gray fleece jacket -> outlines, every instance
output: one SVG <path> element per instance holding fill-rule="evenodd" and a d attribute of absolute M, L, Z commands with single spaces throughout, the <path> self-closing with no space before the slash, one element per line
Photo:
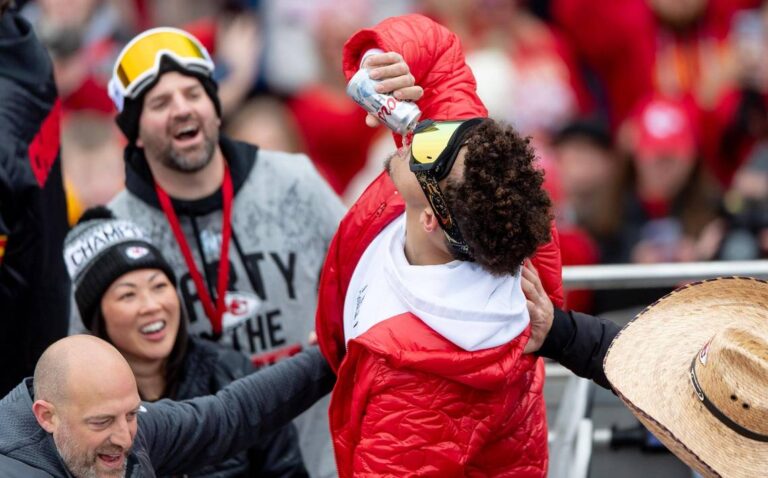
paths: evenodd
<path fill-rule="evenodd" d="M 222 460 L 257 443 L 264 434 L 286 424 L 332 389 L 335 377 L 317 349 L 313 347 L 291 358 L 234 382 L 216 394 L 178 402 L 167 400 L 143 404 L 147 410 L 138 417 L 138 429 L 128 461 L 127 478 L 142 478 L 185 473 Z M 33 395 L 32 378 L 27 378 L 0 401 L 0 478 L 19 478 L 33 476 L 71 477 L 56 449 L 52 436 L 40 428 L 32 412 Z"/>

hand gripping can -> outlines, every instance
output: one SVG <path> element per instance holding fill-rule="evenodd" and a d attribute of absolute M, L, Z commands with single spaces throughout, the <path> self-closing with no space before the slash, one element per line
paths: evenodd
<path fill-rule="evenodd" d="M 346 92 L 353 100 L 368 112 L 377 117 L 392 130 L 402 135 L 406 134 L 414 129 L 419 119 L 421 112 L 417 106 L 411 102 L 398 100 L 393 96 L 376 92 L 374 87 L 378 81 L 371 79 L 367 69 L 362 68 L 351 79 L 347 86 Z"/>

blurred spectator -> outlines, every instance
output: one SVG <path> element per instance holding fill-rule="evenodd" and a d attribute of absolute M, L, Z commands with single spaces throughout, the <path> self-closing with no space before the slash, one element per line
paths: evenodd
<path fill-rule="evenodd" d="M 217 67 L 216 75 L 219 86 L 219 97 L 221 102 L 223 114 L 225 118 L 234 112 L 254 87 L 259 71 L 259 59 L 262 53 L 262 46 L 261 33 L 257 17 L 247 11 L 237 12 L 229 12 L 224 10 L 216 19 L 215 43 L 213 52 Z"/>
<path fill-rule="evenodd" d="M 600 254 L 596 240 L 604 240 L 615 233 L 621 220 L 621 192 L 619 188 L 622 169 L 607 126 L 595 119 L 583 119 L 570 122 L 553 137 L 553 164 L 547 171 L 547 183 L 555 183 L 551 178 L 557 177 L 556 184 L 548 188 L 555 204 L 562 255 L 564 265 L 592 265 L 600 262 Z M 592 311 L 593 295 L 591 291 L 569 291 L 566 296 L 566 304 L 570 309 Z M 553 194 L 553 187 L 558 191 Z"/>
<path fill-rule="evenodd" d="M 147 19 L 151 24 L 146 26 L 168 26 L 182 28 L 193 22 L 198 21 L 203 18 L 213 18 L 218 14 L 222 7 L 232 4 L 240 4 L 237 0 L 234 1 L 226 0 L 141 0 L 140 3 L 144 4 L 144 10 L 146 11 Z"/>
<path fill-rule="evenodd" d="M 442 2 L 433 0 L 426 0 L 421 3 L 425 12 L 460 35 L 468 61 L 476 77 L 479 95 L 488 108 L 491 117 L 509 122 L 524 134 L 546 141 L 549 135 L 578 113 L 589 109 L 590 103 L 570 49 L 557 32 L 533 15 L 517 1 L 495 0 Z"/>
<path fill-rule="evenodd" d="M 656 93 L 675 98 L 691 98 L 698 108 L 711 109 L 722 94 L 734 85 L 735 77 L 733 55 L 727 38 L 734 13 L 740 9 L 758 4 L 759 0 L 627 0 L 619 2 L 614 0 L 553 0 L 553 17 L 564 30 L 572 46 L 596 75 L 607 101 L 606 109 L 613 125 L 617 125 L 628 116 L 636 103 Z"/>
<path fill-rule="evenodd" d="M 295 153 L 302 151 L 301 138 L 294 119 L 285 104 L 276 98 L 269 96 L 261 96 L 250 100 L 237 110 L 228 120 L 226 130 L 227 134 L 234 139 L 257 145 L 262 149 Z"/>
<path fill-rule="evenodd" d="M 700 161 L 696 125 L 689 112 L 681 102 L 658 97 L 640 104 L 620 129 L 618 141 L 619 150 L 629 159 L 619 182 L 616 196 L 606 195 L 606 208 L 616 205 L 617 209 L 607 214 L 601 235 L 596 237 L 602 263 L 651 263 L 689 261 L 698 259 L 696 242 L 703 229 L 716 215 L 719 198 L 718 189 L 709 178 Z M 625 290 L 620 292 L 594 291 L 594 311 L 598 313 L 652 303 L 670 290 L 662 288 Z"/>
<path fill-rule="evenodd" d="M 544 188 L 552 200 L 559 236 L 559 241 L 562 265 L 590 265 L 597 264 L 599 259 L 596 243 L 583 227 L 576 222 L 563 189 L 563 182 L 556 162 L 549 156 L 539 157 L 539 167 L 544 170 L 545 174 Z M 564 294 L 564 302 L 569 307 L 587 311 L 592 311 L 592 291 L 567 289 Z"/>
<path fill-rule="evenodd" d="M 739 169 L 735 175 L 732 188 L 726 193 L 721 212 L 722 216 L 708 225 L 698 245 L 701 259 L 738 260 L 764 259 L 768 257 L 768 144 L 762 143 L 756 147 L 746 164 Z"/>
<path fill-rule="evenodd" d="M 719 198 L 717 189 L 701 166 L 696 125 L 682 103 L 662 98 L 655 98 L 642 104 L 623 126 L 620 135 L 621 146 L 632 158 L 632 188 L 627 193 L 622 214 L 623 220 L 617 241 L 612 246 L 603 250 L 603 259 L 608 262 L 637 262 L 646 263 L 694 260 L 693 242 L 716 213 Z"/>
<path fill-rule="evenodd" d="M 305 145 L 305 151 L 328 182 L 339 195 L 343 194 L 354 176 L 364 167 L 368 158 L 368 152 L 374 137 L 383 130 L 366 127 L 365 120 L 366 112 L 352 101 L 346 94 L 346 82 L 342 70 L 342 49 L 345 42 L 355 31 L 363 27 L 372 15 L 367 1 L 346 0 L 332 4 L 323 2 L 316 8 L 312 30 L 319 61 L 318 79 L 299 89 L 288 104 L 300 129 Z"/>
<path fill-rule="evenodd" d="M 553 155 L 557 169 L 562 191 L 562 199 L 556 202 L 562 210 L 561 221 L 569 222 L 584 228 L 593 238 L 605 238 L 615 232 L 621 219 L 620 214 L 621 181 L 624 168 L 620 158 L 613 146 L 613 141 L 607 126 L 598 119 L 581 119 L 567 124 L 553 138 Z"/>
<path fill-rule="evenodd" d="M 319 77 L 320 64 L 314 49 L 310 28 L 316 7 L 315 2 L 308 2 L 301 0 L 262 0 L 262 8 L 265 24 L 266 49 L 264 59 L 264 79 L 269 89 L 279 94 L 290 95 Z"/>
<path fill-rule="evenodd" d="M 235 112 L 256 86 L 260 72 L 260 59 L 263 53 L 262 33 L 260 19 L 255 11 L 247 8 L 244 1 L 234 0 L 218 0 L 214 2 L 208 2 L 197 10 L 191 9 L 196 15 L 184 14 L 179 17 L 191 19 L 184 22 L 181 28 L 193 34 L 208 49 L 216 64 L 215 78 L 218 84 L 218 90 L 224 119 Z"/>
<path fill-rule="evenodd" d="M 707 165 L 723 186 L 729 186 L 737 169 L 742 165 L 756 144 L 768 139 L 768 68 L 765 53 L 768 42 L 766 27 L 768 20 L 768 6 L 764 5 L 761 10 L 748 10 L 740 12 L 734 16 L 730 37 L 734 47 L 738 87 L 722 97 L 714 110 L 703 117 L 705 132 L 703 136 Z"/>
<path fill-rule="evenodd" d="M 260 10 L 264 20 L 265 51 L 263 76 L 268 89 L 276 94 L 291 96 L 301 89 L 322 80 L 325 71 L 339 72 L 340 65 L 336 70 L 332 65 L 323 64 L 324 59 L 318 54 L 316 44 L 318 40 L 316 27 L 319 17 L 330 13 L 331 21 L 338 14 L 341 29 L 346 28 L 344 24 L 350 13 L 365 11 L 367 15 L 360 26 L 371 25 L 382 19 L 411 11 L 412 0 L 390 0 L 383 2 L 372 0 L 314 0 L 310 2 L 305 0 L 259 0 Z"/>
<path fill-rule="evenodd" d="M 95 205 L 106 204 L 123 188 L 125 175 L 122 149 L 124 143 L 110 115 L 92 111 L 77 111 L 67 114 L 62 123 L 62 164 L 67 193 L 69 224 L 74 225 L 84 210 Z"/>
<path fill-rule="evenodd" d="M 133 30 L 135 18 L 132 10 L 123 2 L 111 0 L 39 0 L 26 5 L 23 13 L 32 23 L 42 42 L 48 50 L 53 60 L 57 88 L 62 99 L 65 112 L 70 110 L 89 109 L 110 113 L 114 111 L 106 91 L 106 86 L 114 59 L 123 41 L 127 39 Z"/>

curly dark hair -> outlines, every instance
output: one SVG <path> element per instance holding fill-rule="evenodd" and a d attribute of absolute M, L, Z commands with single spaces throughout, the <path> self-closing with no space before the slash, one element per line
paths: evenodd
<path fill-rule="evenodd" d="M 462 181 L 449 177 L 442 189 L 449 207 L 476 262 L 486 270 L 495 275 L 512 274 L 516 273 L 523 260 L 533 254 L 537 248 L 550 240 L 550 226 L 552 218 L 550 197 L 542 188 L 544 175 L 535 165 L 535 155 L 529 139 L 520 136 L 511 126 L 491 120 L 486 120 L 469 132 L 465 138 L 467 148 Z"/>

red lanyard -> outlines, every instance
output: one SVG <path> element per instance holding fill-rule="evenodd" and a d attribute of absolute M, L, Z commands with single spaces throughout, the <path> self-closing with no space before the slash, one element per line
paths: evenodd
<path fill-rule="evenodd" d="M 231 215 L 233 195 L 233 186 L 228 166 L 225 161 L 224 168 L 224 175 L 222 187 L 223 210 L 222 219 L 222 235 L 216 295 L 216 303 L 215 308 L 206 286 L 193 258 L 190 248 L 168 195 L 156 181 L 155 187 L 160 204 L 169 222 L 171 228 L 179 246 L 196 288 L 206 314 L 212 326 L 214 334 L 220 335 L 222 331 L 222 318 L 225 311 L 225 298 L 229 275 L 229 264 L 228 257 L 231 234 Z"/>

